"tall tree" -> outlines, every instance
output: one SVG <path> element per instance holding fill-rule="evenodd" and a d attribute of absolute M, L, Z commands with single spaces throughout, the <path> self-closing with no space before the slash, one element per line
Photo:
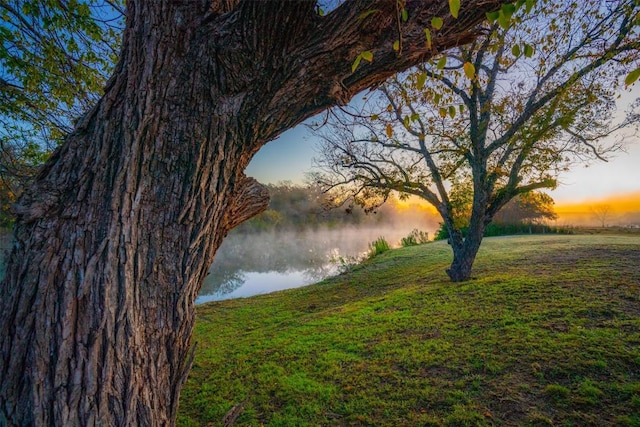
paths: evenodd
<path fill-rule="evenodd" d="M 467 281 L 486 227 L 505 204 L 514 197 L 538 189 L 556 187 L 556 176 L 577 160 L 604 159 L 607 154 L 620 148 L 620 141 L 608 142 L 602 139 L 623 127 L 637 124 L 639 115 L 631 113 L 624 119 L 614 123 L 615 98 L 622 85 L 621 79 L 639 58 L 640 40 L 634 25 L 640 6 L 633 0 L 612 2 L 539 0 L 534 13 L 518 16 L 523 22 L 512 28 L 502 15 L 490 14 L 497 21 L 486 29 L 486 36 L 439 59 L 392 78 L 363 107 L 339 110 L 320 133 L 324 141 L 319 163 L 326 173 L 318 175 L 317 180 L 327 188 L 339 189 L 359 195 L 362 203 L 380 203 L 393 190 L 422 197 L 438 210 L 449 233 L 454 256 L 448 274 L 453 281 Z M 466 206 L 471 206 L 467 234 L 463 237 L 458 212 Z M 504 6 L 503 11 L 514 12 L 514 6 Z M 534 7 L 532 2 L 526 2 L 526 8 Z"/>
<path fill-rule="evenodd" d="M 473 40 L 477 35 L 475 25 L 504 0 L 465 1 L 456 20 L 449 13 L 449 1 L 348 0 L 323 17 L 316 13 L 314 1 L 263 2 L 235 0 L 151 1 L 129 0 L 120 59 L 98 103 L 80 119 L 17 202 L 14 244 L 0 290 L 0 425 L 170 425 L 175 422 L 180 389 L 188 373 L 193 350 L 190 339 L 195 317 L 194 300 L 217 248 L 227 231 L 266 208 L 268 199 L 265 189 L 242 172 L 260 147 L 304 119 L 335 104 L 345 104 L 355 94 L 450 47 Z M 432 31 L 426 44 L 424 30 L 435 15 L 445 20 L 440 31 Z M 29 13 L 42 13 L 46 5 L 40 1 Z M 351 66 L 357 56 L 364 60 L 357 68 Z M 394 41 L 401 40 L 402 50 L 393 50 Z"/>

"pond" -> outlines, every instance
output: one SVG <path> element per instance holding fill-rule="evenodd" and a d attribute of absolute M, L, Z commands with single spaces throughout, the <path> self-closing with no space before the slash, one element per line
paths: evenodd
<path fill-rule="evenodd" d="M 415 227 L 410 224 L 397 226 L 329 229 L 298 232 L 287 231 L 250 234 L 231 234 L 224 241 L 217 253 L 196 303 L 257 295 L 310 284 L 339 273 L 341 264 L 362 256 L 368 251 L 369 244 L 382 236 L 393 246 L 399 246 L 402 238 L 407 236 Z M 434 230 L 428 230 L 431 236 Z"/>
<path fill-rule="evenodd" d="M 286 231 L 249 234 L 230 234 L 224 241 L 218 251 L 195 304 L 219 300 L 245 297 L 298 287 L 318 282 L 328 277 L 339 273 L 341 265 L 363 256 L 368 252 L 369 244 L 380 237 L 384 237 L 392 246 L 400 246 L 400 240 L 416 228 L 412 222 L 399 225 L 361 227 L 303 231 L 299 232 Z M 12 236 L 10 232 L 0 233 L 0 280 L 4 274 L 4 254 L 11 246 Z M 435 226 L 431 222 L 417 228 L 423 231 L 428 231 L 431 237 Z"/>

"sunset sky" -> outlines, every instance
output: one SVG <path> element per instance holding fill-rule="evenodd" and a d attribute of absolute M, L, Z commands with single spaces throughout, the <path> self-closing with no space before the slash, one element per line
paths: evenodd
<path fill-rule="evenodd" d="M 590 165 L 576 164 L 571 171 L 561 175 L 559 187 L 549 193 L 555 200 L 558 213 L 588 210 L 589 206 L 598 203 L 611 203 L 617 211 L 631 211 L 640 212 L 640 136 L 629 141 L 626 152 L 620 152 L 607 162 L 597 161 Z M 314 137 L 301 125 L 286 132 L 278 139 L 269 143 L 257 153 L 246 173 L 264 183 L 274 183 L 287 180 L 302 184 L 304 173 L 312 170 L 312 159 L 316 154 L 314 150 Z M 628 104 L 631 100 L 640 96 L 640 83 L 635 83 L 630 93 L 626 92 L 622 95 L 620 105 Z"/>

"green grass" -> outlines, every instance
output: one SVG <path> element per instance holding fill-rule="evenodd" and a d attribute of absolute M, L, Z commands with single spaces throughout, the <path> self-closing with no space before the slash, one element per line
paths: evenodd
<path fill-rule="evenodd" d="M 421 231 L 417 229 L 413 229 L 409 235 L 401 239 L 401 246 L 404 247 L 414 246 L 424 244 L 429 242 L 428 232 Z"/>
<path fill-rule="evenodd" d="M 384 237 L 380 237 L 373 242 L 369 244 L 368 258 L 372 258 L 382 254 L 390 250 L 391 249 L 389 244 Z"/>
<path fill-rule="evenodd" d="M 342 275 L 311 286 L 245 299 L 199 305 L 194 339 L 198 344 L 195 363 L 181 397 L 179 423 L 183 426 L 222 425 L 223 416 L 235 405 L 243 404 L 235 426 L 259 426 L 640 426 L 640 236 L 546 236 L 486 238 L 476 263 L 473 280 L 458 285 L 449 282 L 444 271 L 451 258 L 449 246 L 442 242 L 387 251 Z"/>

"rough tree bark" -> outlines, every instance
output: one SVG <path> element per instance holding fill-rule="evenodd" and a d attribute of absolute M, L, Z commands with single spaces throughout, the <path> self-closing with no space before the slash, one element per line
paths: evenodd
<path fill-rule="evenodd" d="M 453 217 L 446 211 L 444 217 L 448 218 L 445 222 L 450 236 L 449 241 L 451 245 L 454 257 L 450 267 L 446 271 L 448 275 L 453 282 L 458 282 L 470 280 L 472 267 L 482 242 L 486 227 L 492 220 L 492 215 L 487 210 L 486 206 L 487 202 L 486 197 L 487 191 L 480 188 L 482 182 L 478 179 L 478 184 L 474 190 L 474 195 L 471 219 L 465 237 L 462 233 L 454 224 Z"/>
<path fill-rule="evenodd" d="M 507 187 L 489 202 L 491 190 L 484 175 L 485 171 L 481 163 L 476 163 L 472 208 L 469 225 L 464 238 L 460 229 L 454 226 L 454 217 L 448 209 L 439 209 L 444 219 L 450 237 L 449 241 L 454 255 L 450 268 L 445 271 L 453 282 L 461 282 L 471 279 L 471 271 L 482 242 L 486 228 L 493 220 L 496 214 L 507 203 L 518 195 L 551 183 L 546 181 L 541 184 L 537 183 L 529 186 L 517 187 Z"/>
<path fill-rule="evenodd" d="M 447 0 L 406 1 L 410 21 L 401 24 L 403 48 L 400 56 L 390 46 L 398 37 L 397 0 L 349 1 L 324 18 L 314 13 L 314 2 L 261 2 L 229 0 L 133 1 L 128 4 L 126 29 L 120 61 L 102 99 L 50 159 L 16 207 L 15 242 L 0 291 L 0 425 L 173 425 L 176 419 L 179 392 L 189 370 L 195 298 L 218 246 L 231 228 L 267 208 L 268 194 L 256 181 L 242 173 L 256 150 L 285 130 L 329 106 L 347 102 L 356 93 L 442 50 L 474 38 L 470 28 L 504 0 L 464 1 L 459 20 L 446 18 L 443 30 L 434 33 L 432 50 L 426 47 L 423 30 L 434 15 L 448 16 Z M 357 53 L 372 49 L 375 59 L 351 73 L 351 64 Z M 360 19 L 365 10 L 376 12 Z"/>
<path fill-rule="evenodd" d="M 471 221 L 470 225 L 464 238 L 459 230 L 450 228 L 449 230 L 450 236 L 450 241 L 452 248 L 454 257 L 450 267 L 446 271 L 448 275 L 453 282 L 462 282 L 470 279 L 472 267 L 480 247 L 486 226 L 491 220 L 484 215 L 478 220 Z"/>

